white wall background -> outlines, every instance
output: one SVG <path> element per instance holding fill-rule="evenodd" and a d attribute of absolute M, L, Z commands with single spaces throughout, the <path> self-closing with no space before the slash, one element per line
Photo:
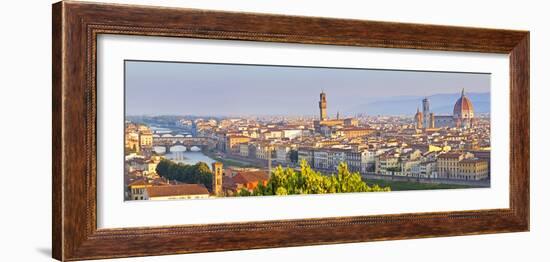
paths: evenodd
<path fill-rule="evenodd" d="M 548 173 L 544 168 L 549 142 L 545 135 L 549 126 L 547 114 L 550 109 L 544 100 L 550 98 L 548 72 L 549 64 L 550 32 L 545 1 L 422 1 L 392 0 L 367 2 L 346 0 L 330 1 L 311 0 L 217 1 L 212 0 L 194 1 L 164 1 L 126 0 L 113 1 L 103 0 L 109 2 L 148 4 L 226 10 L 378 20 L 531 30 L 531 36 L 531 165 L 531 233 L 522 233 L 396 241 L 242 251 L 126 259 L 122 261 L 245 261 L 335 261 L 358 259 L 362 260 L 409 261 L 537 261 L 548 261 L 550 256 L 545 249 L 550 241 L 550 212 L 546 201 L 550 198 L 550 181 Z M 51 1 L 12 1 L 4 3 L 0 11 L 0 70 L 0 177 L 1 191 L 0 232 L 1 250 L 0 257 L 2 261 L 49 261 L 51 252 L 51 85 Z"/>

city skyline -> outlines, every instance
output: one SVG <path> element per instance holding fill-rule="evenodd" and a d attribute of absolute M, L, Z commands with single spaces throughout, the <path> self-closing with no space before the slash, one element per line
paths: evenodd
<path fill-rule="evenodd" d="M 367 69 L 353 69 L 256 65 L 213 64 L 195 63 L 133 61 L 125 61 L 126 115 L 179 115 L 218 116 L 270 115 L 307 116 L 316 115 L 316 111 L 309 106 L 316 98 L 312 95 L 323 91 L 330 95 L 329 106 L 333 109 L 327 113 L 333 117 L 339 112 L 343 115 L 352 115 L 360 113 L 384 114 L 385 108 L 391 108 L 390 115 L 410 112 L 416 108 L 415 103 L 422 96 L 435 97 L 435 111 L 443 113 L 452 110 L 444 107 L 437 110 L 437 99 L 441 99 L 440 104 L 447 105 L 449 99 L 454 99 L 464 87 L 468 94 L 475 97 L 471 100 L 481 113 L 489 106 L 490 74 L 473 73 L 429 72 Z M 188 95 L 191 91 L 192 97 Z"/>
<path fill-rule="evenodd" d="M 125 200 L 157 200 L 307 194 L 320 194 L 490 187 L 491 128 L 489 115 L 490 93 L 475 94 L 470 86 L 477 86 L 479 92 L 489 88 L 490 75 L 423 72 L 236 65 L 127 62 L 126 87 L 125 151 Z M 130 117 L 133 106 L 154 112 L 180 113 L 180 115 L 142 116 Z M 364 96 L 385 95 L 400 91 L 387 101 L 366 103 Z M 401 117 L 373 113 L 399 109 L 409 116 Z M 352 115 L 343 110 L 346 105 L 361 113 Z M 439 92 L 454 91 L 444 95 L 429 95 L 430 90 Z M 389 87 L 382 89 L 364 87 L 383 84 Z M 411 93 L 410 89 L 417 85 L 423 86 Z M 264 114 L 283 117 L 260 117 Z M 442 85 L 449 88 L 435 88 Z M 293 118 L 286 115 L 302 116 Z"/>

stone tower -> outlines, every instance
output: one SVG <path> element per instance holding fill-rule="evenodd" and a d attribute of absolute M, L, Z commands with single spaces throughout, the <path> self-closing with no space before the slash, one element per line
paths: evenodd
<path fill-rule="evenodd" d="M 320 95 L 319 107 L 320 111 L 320 120 L 323 121 L 327 120 L 327 114 L 326 109 L 327 105 L 326 98 L 326 94 L 323 92 L 321 92 Z"/>
<path fill-rule="evenodd" d="M 212 180 L 212 191 L 215 196 L 221 196 L 222 194 L 222 184 L 223 168 L 223 164 L 220 162 L 215 162 L 213 163 L 212 164 L 212 171 L 213 175 Z"/>
<path fill-rule="evenodd" d="M 429 119 L 430 123 L 429 128 L 435 128 L 435 118 L 434 113 L 430 113 L 430 115 Z"/>
<path fill-rule="evenodd" d="M 422 102 L 424 123 L 423 124 L 424 128 L 428 128 L 431 126 L 430 119 L 430 114 L 429 101 L 427 97 L 422 100 Z"/>
<path fill-rule="evenodd" d="M 418 107 L 417 110 L 417 111 L 414 118 L 415 118 L 415 125 L 416 129 L 422 129 L 423 127 L 423 119 L 424 117 L 422 111 L 421 113 Z"/>

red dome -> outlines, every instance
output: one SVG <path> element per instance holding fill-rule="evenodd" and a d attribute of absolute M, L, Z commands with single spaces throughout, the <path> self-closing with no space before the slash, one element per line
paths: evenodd
<path fill-rule="evenodd" d="M 456 118 L 473 118 L 474 116 L 474 108 L 472 103 L 468 97 L 466 97 L 463 89 L 461 97 L 457 100 L 454 106 L 453 115 Z"/>

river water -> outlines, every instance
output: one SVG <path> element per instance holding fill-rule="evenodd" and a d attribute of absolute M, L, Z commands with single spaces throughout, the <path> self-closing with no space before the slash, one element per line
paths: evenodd
<path fill-rule="evenodd" d="M 173 161 L 190 165 L 193 165 L 199 162 L 203 162 L 211 166 L 211 164 L 215 162 L 215 160 L 207 156 L 200 151 L 198 151 L 194 148 L 192 148 L 188 151 L 184 146 L 174 146 L 170 149 L 170 153 L 163 155 L 167 158 Z M 163 147 L 155 147 L 155 151 L 161 154 L 165 153 Z"/>

